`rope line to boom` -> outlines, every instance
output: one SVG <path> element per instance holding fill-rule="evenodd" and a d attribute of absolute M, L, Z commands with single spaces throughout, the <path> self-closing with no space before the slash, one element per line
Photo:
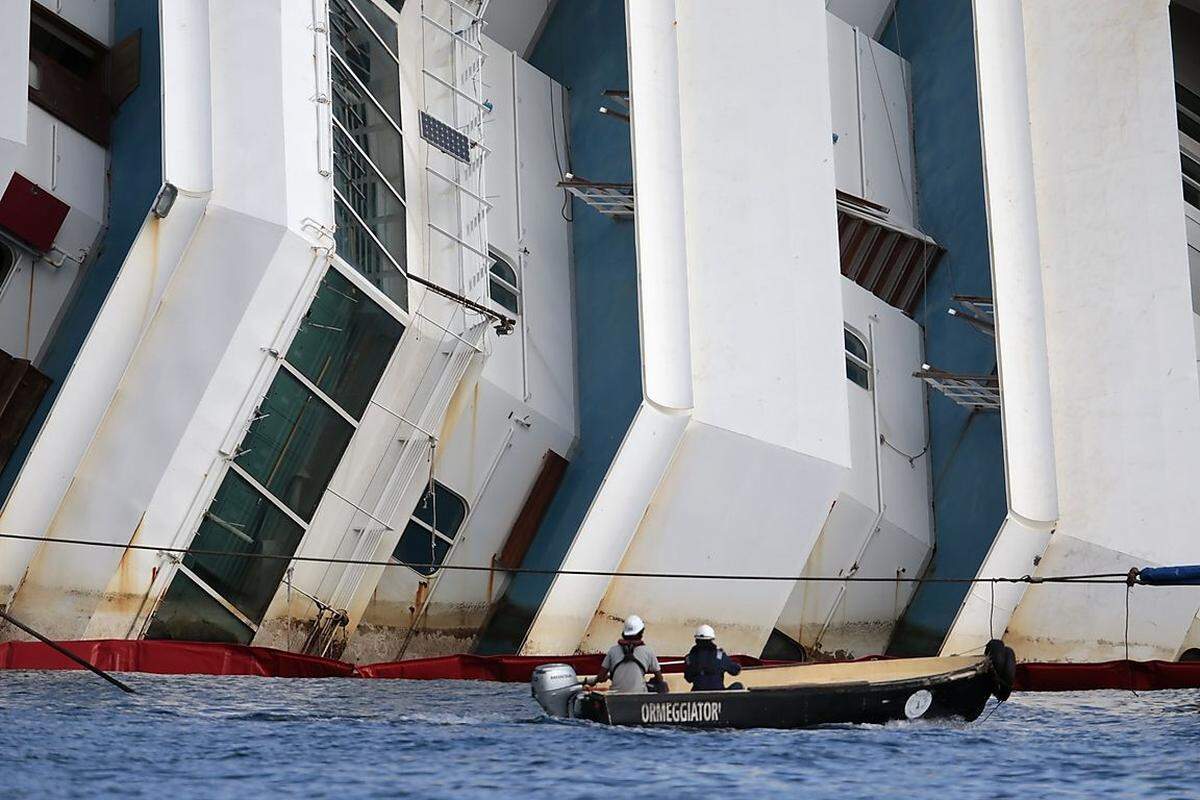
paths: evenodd
<path fill-rule="evenodd" d="M 233 551 L 165 547 L 7 533 L 0 533 L 0 538 L 57 544 L 155 552 L 165 554 L 242 558 L 277 561 L 391 567 L 424 568 L 470 572 L 502 572 L 514 574 L 555 575 L 593 577 L 650 578 L 698 580 L 727 580 L 756 582 L 773 581 L 800 582 L 911 583 L 974 584 L 978 583 L 1039 584 L 1053 583 L 1122 585 L 1129 581 L 1129 573 L 1093 573 L 1049 576 L 969 577 L 831 576 L 724 574 L 534 568 L 474 565 L 424 564 L 398 561 L 256 553 Z"/>

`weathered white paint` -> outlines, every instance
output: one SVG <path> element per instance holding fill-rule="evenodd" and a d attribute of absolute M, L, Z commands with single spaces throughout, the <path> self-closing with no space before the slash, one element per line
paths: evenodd
<path fill-rule="evenodd" d="M 652 3 L 626 3 L 631 104 L 647 110 L 631 125 L 636 189 L 639 199 L 636 210 L 640 323 L 644 399 L 563 563 L 563 569 L 614 569 L 620 562 L 686 428 L 693 401 L 690 351 L 685 221 L 679 199 L 683 191 L 678 54 L 676 48 L 676 10 L 674 0 L 658 0 Z M 611 580 L 605 577 L 556 576 L 522 648 L 526 652 L 569 652 L 578 645 Z"/>
<path fill-rule="evenodd" d="M 486 565 L 501 549 L 549 450 L 568 457 L 576 435 L 575 359 L 570 258 L 570 226 L 560 214 L 562 194 L 556 183 L 561 179 L 552 137 L 563 147 L 565 91 L 551 80 L 490 39 L 486 39 L 485 81 L 493 107 L 485 130 L 490 153 L 487 163 L 487 191 L 494 205 L 488 216 L 489 244 L 511 261 L 521 276 L 521 314 L 514 334 L 495 339 L 481 370 L 463 383 L 442 428 L 434 476 L 466 500 L 469 514 L 446 561 L 451 564 Z M 401 566 L 384 572 L 344 657 L 358 661 L 396 658 L 417 610 L 415 601 L 421 582 L 427 585 L 417 631 L 408 640 L 405 657 L 461 652 L 468 649 L 490 606 L 507 585 L 508 575 L 446 570 L 430 579 Z"/>
<path fill-rule="evenodd" d="M 736 9 L 719 4 L 678 3 L 678 41 L 693 372 L 696 420 L 840 465 L 849 464 L 850 450 L 844 377 L 841 289 L 834 195 L 834 171 L 825 13 L 806 4 L 758 0 Z M 779 74 L 794 76 L 784 87 L 778 83 Z"/>
<path fill-rule="evenodd" d="M 866 36 L 877 39 L 882 35 L 884 29 L 891 17 L 895 4 L 895 0 L 826 0 L 826 7 L 831 16 L 835 16 L 852 26 L 862 29 Z"/>
<path fill-rule="evenodd" d="M 648 402 L 673 410 L 690 410 L 693 405 L 691 352 L 689 329 L 687 245 L 683 207 L 679 200 L 684 192 L 681 128 L 679 56 L 676 50 L 675 5 L 671 0 L 627 4 L 627 15 L 631 104 L 638 121 L 632 128 L 632 155 L 637 184 L 636 226 L 639 304 L 647 312 L 640 315 L 643 393 Z"/>
<path fill-rule="evenodd" d="M 311 277 L 323 268 L 311 246 L 312 226 L 332 224 L 327 188 L 313 192 L 316 152 L 311 29 L 294 48 L 284 48 L 285 31 L 312 26 L 311 9 L 287 2 L 272 6 L 218 0 L 163 8 L 164 43 L 179 37 L 180 47 L 164 49 L 165 94 L 175 99 L 163 106 L 167 178 L 183 190 L 167 218 L 147 220 L 25 466 L 3 515 L 4 528 L 103 541 L 178 544 L 190 536 L 191 513 L 204 501 L 221 441 L 244 422 L 236 413 L 258 399 L 253 393 L 285 320 L 304 311 L 296 298 L 311 291 Z M 66 560 L 49 544 L 34 560 L 4 558 L 4 568 L 28 569 L 13 605 L 60 637 L 137 634 L 134 622 L 144 610 L 153 570 L 164 565 L 154 554 L 102 550 Z M 275 135 L 245 136 L 245 120 L 252 118 Z M 206 208 L 214 174 L 224 179 Z M 244 181 L 247 162 L 255 164 L 256 182 Z M 303 149 L 286 146 L 291 137 L 309 142 Z M 212 41 L 194 34 L 212 29 Z"/>
<path fill-rule="evenodd" d="M 0 19 L 4 19 L 4 25 L 0 32 L 0 107 L 6 111 L 0 118 L 0 139 L 20 145 L 26 145 L 27 139 L 29 69 L 30 0 L 3 0 L 0 4 Z"/>
<path fill-rule="evenodd" d="M 34 0 L 38 3 L 105 45 L 112 45 L 112 18 L 114 11 L 114 0 Z"/>
<path fill-rule="evenodd" d="M 997 363 L 1003 401 L 1002 410 L 1008 514 L 978 574 L 981 578 L 1029 574 L 1048 543 L 1059 514 L 1044 301 L 1026 63 L 1026 44 L 1020 0 L 989 0 L 974 3 L 976 54 L 996 333 Z M 1023 594 L 1024 584 L 1004 585 L 993 608 L 994 586 L 973 584 L 943 645 L 943 653 L 966 652 L 988 641 L 996 629 L 1002 630 Z"/>
<path fill-rule="evenodd" d="M 224 60 L 210 56 L 210 0 L 194 0 L 184 4 L 168 4 L 162 9 L 160 27 L 162 58 L 163 173 L 167 181 L 188 192 L 208 193 L 213 190 L 213 139 L 214 117 L 211 86 L 215 66 Z M 278 16 L 267 3 L 259 7 L 258 24 L 269 24 L 271 16 Z M 260 73 L 239 70 L 239 79 L 253 85 Z M 219 48 L 233 47 L 219 36 L 211 37 L 211 43 Z M 219 16 L 221 2 L 211 3 Z M 255 128 L 262 119 L 256 115 Z M 245 137 L 244 119 L 241 131 Z"/>
<path fill-rule="evenodd" d="M 854 27 L 834 14 L 832 7 L 827 17 L 832 126 L 838 190 L 872 201 L 889 209 L 887 216 L 892 223 L 904 229 L 916 229 L 916 188 L 909 93 L 909 67 L 906 61 L 870 37 L 870 33 Z"/>
<path fill-rule="evenodd" d="M 848 24 L 830 13 L 827 17 L 832 122 L 833 134 L 837 137 L 834 143 L 835 169 L 838 189 L 859 197 L 863 197 L 863 164 L 857 42 L 858 32 Z"/>
<path fill-rule="evenodd" d="M 847 325 L 869 344 L 873 368 L 870 391 L 847 380 L 852 446 L 852 468 L 843 481 L 838 497 L 803 571 L 808 576 L 854 575 L 876 577 L 916 577 L 932 552 L 933 542 L 924 386 L 911 375 L 922 364 L 922 335 L 917 323 L 850 280 L 842 278 L 843 306 Z M 797 582 L 776 627 L 805 646 L 826 652 L 845 651 L 857 656 L 882 652 L 898 617 L 916 587 L 912 584 Z"/>
<path fill-rule="evenodd" d="M 680 313 L 672 304 L 685 302 L 689 327 L 656 327 L 654 334 L 690 351 L 694 412 L 660 410 L 648 393 L 564 563 L 564 568 L 798 574 L 821 528 L 851 455 L 842 345 L 841 291 L 833 197 L 834 179 L 825 19 L 821 9 L 764 0 L 733 14 L 728 8 L 679 3 L 627 4 L 639 235 L 640 308 L 644 349 L 649 320 Z M 761 649 L 792 588 L 788 583 L 736 584 L 558 576 L 524 644 L 523 652 L 563 652 L 604 647 L 619 619 L 637 611 L 646 615 L 659 647 L 684 646 L 698 618 L 723 625 L 723 641 L 740 650 Z M 664 259 L 647 257 L 646 235 L 665 236 L 649 249 L 671 247 L 671 228 L 650 229 L 641 219 L 643 206 L 659 212 L 664 201 L 646 194 L 669 191 L 671 173 L 665 164 L 643 188 L 641 171 L 674 157 L 666 142 L 647 150 L 655 136 L 674 136 L 673 128 L 658 118 L 645 131 L 637 107 L 671 107 L 669 81 L 651 80 L 674 46 L 678 60 L 679 127 L 688 294 L 644 291 Z M 788 138 L 787 148 L 746 146 L 769 129 Z M 783 100 L 776 80 L 780 70 L 806 78 Z M 738 61 L 736 76 L 710 55 L 717 50 Z M 734 590 L 740 602 L 723 601 Z M 726 101 L 710 103 L 715 91 Z"/>
<path fill-rule="evenodd" d="M 1194 311 L 1200 311 L 1200 209 L 1185 203 L 1185 211 L 1188 248 L 1189 270 L 1191 286 L 1192 307 Z"/>
<path fill-rule="evenodd" d="M 1187 650 L 1200 649 L 1200 614 L 1193 621 L 1185 638 L 1179 649 L 1178 655 L 1182 656 Z"/>
<path fill-rule="evenodd" d="M 1184 221 L 1180 203 L 1178 146 L 1167 4 L 1153 2 L 1027 0 L 1023 5 L 1033 156 L 1042 257 L 1054 431 L 1061 521 L 1037 570 L 1041 576 L 1074 572 L 1123 572 L 1132 566 L 1200 562 L 1200 543 L 1192 533 L 1200 504 L 1192 482 L 1200 470 L 1200 414 Z M 1102 659 L 1124 655 L 1124 587 L 1059 587 L 1044 584 L 1028 590 L 1008 626 L 1009 643 L 1026 659 Z M 1133 591 L 1129 648 L 1133 658 L 1173 658 L 1196 614 L 1197 596 L 1185 588 Z"/>
<path fill-rule="evenodd" d="M 643 403 L 639 408 L 603 483 L 561 565 L 564 570 L 615 570 L 619 569 L 644 516 L 668 470 L 689 422 L 688 416 Z M 554 580 L 522 647 L 524 653 L 570 653 L 580 647 L 590 624 L 613 580 L 603 576 L 558 575 Z"/>
<path fill-rule="evenodd" d="M 916 189 L 913 164 L 912 126 L 908 100 L 908 65 L 902 58 L 859 31 L 856 36 L 861 148 L 864 180 L 863 197 L 890 209 L 889 219 L 911 229 L 916 223 Z"/>
<path fill-rule="evenodd" d="M 36 360 L 44 348 L 61 310 L 80 272 L 80 264 L 92 248 L 106 218 L 107 174 L 107 154 L 103 148 L 33 104 L 23 99 L 27 111 L 29 142 L 23 145 L 0 138 L 0 187 L 6 186 L 13 172 L 18 172 L 67 204 L 70 209 L 48 256 L 56 266 L 29 253 L 18 263 L 0 291 L 0 348 L 11 354 Z"/>
<path fill-rule="evenodd" d="M 504 0 L 504 2 L 489 3 L 484 18 L 487 24 L 487 33 L 489 38 L 519 58 L 525 58 L 529 56 L 557 0 Z"/>

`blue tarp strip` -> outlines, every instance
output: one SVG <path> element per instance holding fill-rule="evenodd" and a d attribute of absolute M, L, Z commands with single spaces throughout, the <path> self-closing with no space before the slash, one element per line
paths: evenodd
<path fill-rule="evenodd" d="M 1138 576 L 1140 583 L 1150 585 L 1200 585 L 1200 565 L 1183 565 L 1167 567 L 1147 568 L 1139 569 Z"/>

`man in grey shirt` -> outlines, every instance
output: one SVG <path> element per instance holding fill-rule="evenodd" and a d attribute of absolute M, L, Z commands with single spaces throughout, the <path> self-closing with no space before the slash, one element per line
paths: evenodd
<path fill-rule="evenodd" d="M 616 692 L 647 693 L 645 674 L 652 673 L 657 684 L 662 684 L 662 671 L 654 652 L 643 642 L 644 622 L 636 615 L 631 615 L 625 622 L 621 639 L 607 653 L 602 663 L 599 673 L 586 683 L 591 686 L 611 678 L 610 690 Z"/>

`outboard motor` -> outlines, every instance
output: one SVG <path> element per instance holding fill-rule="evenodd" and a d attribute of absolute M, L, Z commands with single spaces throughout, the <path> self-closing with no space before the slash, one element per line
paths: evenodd
<path fill-rule="evenodd" d="M 537 666 L 532 673 L 531 686 L 532 695 L 549 715 L 555 717 L 573 717 L 574 700 L 583 690 L 574 668 L 567 664 L 556 663 Z"/>

